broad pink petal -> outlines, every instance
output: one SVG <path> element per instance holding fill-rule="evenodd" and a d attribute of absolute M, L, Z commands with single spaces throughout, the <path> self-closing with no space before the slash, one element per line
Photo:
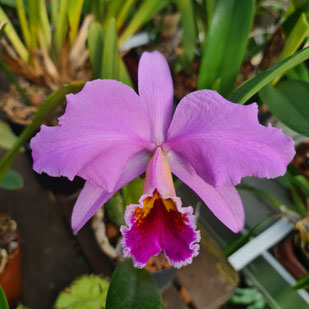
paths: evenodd
<path fill-rule="evenodd" d="M 244 215 L 244 211 L 241 199 L 236 189 L 232 186 L 228 186 L 215 188 L 207 183 L 197 174 L 192 166 L 181 157 L 171 151 L 166 155 L 171 168 L 172 173 L 175 175 L 194 191 L 195 191 L 217 218 L 231 230 L 236 233 L 243 229 L 245 216 Z"/>
<path fill-rule="evenodd" d="M 203 90 L 191 93 L 181 100 L 175 112 L 168 134 L 168 142 L 162 146 L 164 151 L 172 150 L 181 155 L 193 166 L 197 174 L 212 186 L 229 186 L 238 184 L 243 176 L 252 176 L 274 178 L 284 174 L 288 163 L 292 160 L 295 153 L 293 140 L 285 135 L 278 129 L 260 125 L 257 118 L 257 104 L 252 104 L 247 106 L 231 103 L 214 91 Z"/>
<path fill-rule="evenodd" d="M 147 107 L 149 118 L 150 119 L 152 140 L 156 145 L 160 145 L 165 140 L 167 131 L 171 121 L 173 105 L 173 84 L 171 74 L 167 63 L 163 55 L 156 51 L 150 53 L 146 52 L 143 53 L 139 63 L 138 74 L 138 85 L 139 95 L 143 105 Z"/>
<path fill-rule="evenodd" d="M 66 97 L 68 102 L 65 114 L 59 120 L 59 125 L 55 127 L 42 126 L 40 132 L 32 139 L 31 144 L 34 162 L 34 168 L 38 173 L 45 172 L 52 176 L 64 176 L 72 179 L 77 175 L 101 187 L 110 192 L 114 191 L 115 186 L 128 161 L 136 154 L 146 149 L 152 152 L 154 145 L 150 142 L 151 131 L 146 109 L 135 92 L 129 87 L 119 82 L 111 80 L 97 80 L 86 83 L 83 89 L 76 95 L 71 94 Z"/>
<path fill-rule="evenodd" d="M 145 172 L 148 163 L 150 158 L 149 158 L 148 154 L 144 152 L 136 155 L 130 159 L 120 177 L 113 192 L 109 192 L 102 188 L 88 181 L 87 181 L 78 198 L 74 207 L 71 220 L 72 229 L 76 234 L 90 218 L 97 212 L 99 208 L 103 206 L 105 202 L 109 199 L 120 189 L 128 183 L 140 175 Z"/>
<path fill-rule="evenodd" d="M 140 204 L 127 206 L 125 216 L 127 227 L 122 226 L 121 231 L 123 235 L 122 243 L 124 250 L 124 256 L 133 256 L 134 266 L 139 267 L 144 267 L 150 257 L 158 254 L 163 250 L 166 256 L 172 265 L 177 268 L 191 263 L 193 258 L 198 254 L 200 235 L 199 231 L 196 231 L 192 207 L 182 207 L 180 199 L 176 197 L 169 197 L 161 196 L 159 192 L 155 189 L 152 194 L 143 195 L 140 200 Z"/>

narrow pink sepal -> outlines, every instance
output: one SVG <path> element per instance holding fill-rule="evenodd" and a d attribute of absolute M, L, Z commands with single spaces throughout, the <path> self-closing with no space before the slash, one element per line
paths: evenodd
<path fill-rule="evenodd" d="M 144 52 L 141 57 L 138 69 L 138 89 L 140 98 L 142 103 L 147 109 L 148 116 L 151 129 L 151 139 L 154 144 L 159 145 L 165 141 L 168 128 L 171 122 L 173 106 L 173 94 L 174 94 L 172 78 L 168 64 L 163 55 L 157 51 L 151 52 Z"/>

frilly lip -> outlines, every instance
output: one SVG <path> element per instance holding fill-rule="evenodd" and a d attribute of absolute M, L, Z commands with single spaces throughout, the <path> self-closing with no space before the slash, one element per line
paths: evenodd
<path fill-rule="evenodd" d="M 133 257 L 134 267 L 143 268 L 151 256 L 156 256 L 162 251 L 163 251 L 167 259 L 176 269 L 191 263 L 193 258 L 198 255 L 199 251 L 200 232 L 196 230 L 195 222 L 195 217 L 193 214 L 193 209 L 191 206 L 187 207 L 182 207 L 181 200 L 179 197 L 161 194 L 161 192 L 154 188 L 151 194 L 143 194 L 139 200 L 139 204 L 135 205 L 134 204 L 127 206 L 125 214 L 125 221 L 128 227 L 122 226 L 120 230 L 123 236 L 122 242 L 124 257 Z M 155 224 L 158 222 L 153 222 L 146 227 L 153 233 L 152 226 L 155 230 L 154 237 L 149 237 L 149 235 L 140 235 L 134 216 L 137 208 L 143 208 L 145 200 L 154 196 L 155 192 L 159 194 L 162 200 L 172 200 L 179 214 L 185 215 L 185 218 L 183 222 L 184 235 L 172 233 L 170 231 L 180 231 L 176 228 L 172 228 L 164 226 L 158 235 Z M 143 250 L 135 250 L 134 247 L 138 241 L 145 242 Z M 177 239 L 181 238 L 184 240 L 181 244 L 181 248 L 176 245 Z M 169 235 L 161 235 L 165 228 Z M 186 258 L 179 258 L 180 253 L 185 254 Z M 161 221 L 167 220 L 167 218 L 160 218 Z"/>

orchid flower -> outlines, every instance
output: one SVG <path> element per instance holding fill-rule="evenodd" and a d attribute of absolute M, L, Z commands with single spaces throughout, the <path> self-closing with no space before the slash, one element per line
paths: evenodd
<path fill-rule="evenodd" d="M 284 174 L 288 164 L 294 156 L 293 141 L 278 129 L 260 125 L 257 118 L 258 109 L 256 103 L 245 106 L 229 102 L 216 92 L 209 90 L 196 91 L 183 98 L 178 105 L 172 119 L 173 101 L 173 84 L 168 64 L 159 52 L 144 52 L 141 58 L 138 70 L 138 95 L 129 87 L 115 80 L 96 80 L 87 82 L 80 93 L 67 95 L 67 107 L 64 115 L 59 120 L 59 125 L 55 127 L 42 126 L 40 131 L 31 141 L 35 170 L 39 173 L 45 172 L 52 176 L 65 176 L 72 180 L 77 175 L 85 179 L 86 183 L 77 200 L 72 215 L 72 227 L 74 232 L 78 231 L 112 195 L 132 180 L 146 171 L 144 191 L 137 205 L 128 205 L 125 214 L 126 227 L 122 227 L 124 255 L 133 257 L 135 267 L 143 267 L 152 255 L 157 255 L 163 250 L 169 261 L 177 268 L 192 262 L 193 257 L 198 254 L 200 236 L 195 226 L 192 207 L 183 207 L 180 198 L 176 197 L 171 172 L 195 191 L 219 220 L 234 232 L 240 231 L 244 225 L 244 212 L 241 200 L 234 186 L 238 184 L 242 177 L 249 176 L 273 178 Z"/>

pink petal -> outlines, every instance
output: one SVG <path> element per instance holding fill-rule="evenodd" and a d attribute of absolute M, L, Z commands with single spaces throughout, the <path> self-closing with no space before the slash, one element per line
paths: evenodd
<path fill-rule="evenodd" d="M 124 250 L 124 256 L 133 256 L 134 266 L 141 268 L 144 267 L 150 257 L 158 254 L 163 250 L 166 256 L 172 265 L 177 268 L 191 263 L 193 258 L 198 254 L 200 235 L 195 226 L 192 207 L 182 207 L 180 198 L 174 197 L 164 197 L 155 189 L 151 195 L 143 195 L 140 200 L 140 205 L 133 205 L 127 206 L 125 216 L 127 227 L 122 226 L 121 231 L 123 235 L 122 243 Z"/>
<path fill-rule="evenodd" d="M 110 192 L 114 191 L 117 182 L 128 161 L 136 154 L 146 149 L 152 152 L 154 145 L 150 142 L 151 130 L 147 116 L 147 112 L 136 93 L 129 87 L 119 82 L 111 80 L 96 80 L 87 83 L 80 93 L 74 95 L 70 93 L 67 97 L 68 102 L 65 114 L 60 118 L 58 127 L 50 127 L 42 126 L 40 132 L 30 141 L 34 160 L 34 168 L 38 173 L 45 172 L 52 176 L 65 176 L 72 180 L 76 174 Z"/>
<path fill-rule="evenodd" d="M 167 63 L 163 55 L 156 51 L 151 53 L 147 52 L 143 53 L 139 63 L 138 74 L 138 88 L 141 101 L 147 107 L 149 119 L 150 119 L 152 140 L 156 145 L 160 145 L 165 140 L 167 131 L 171 121 L 173 105 L 173 84 L 171 74 Z"/>
<path fill-rule="evenodd" d="M 274 178 L 284 174 L 288 163 L 292 160 L 295 153 L 293 140 L 285 135 L 279 130 L 270 126 L 266 127 L 259 124 L 257 117 L 257 104 L 252 104 L 247 106 L 231 103 L 214 91 L 203 90 L 191 93 L 181 100 L 175 112 L 168 134 L 168 142 L 162 146 L 164 151 L 172 150 L 185 158 L 194 168 L 197 174 L 212 186 L 229 186 L 238 184 L 243 176 L 252 176 Z"/>
<path fill-rule="evenodd" d="M 207 183 L 197 174 L 192 166 L 181 157 L 171 151 L 167 156 L 168 161 L 170 165 L 172 173 L 175 175 L 199 195 L 199 196 L 219 220 L 234 232 L 236 233 L 243 229 L 244 225 L 244 211 L 241 199 L 235 188 L 231 186 L 220 187 L 216 188 Z"/>
<path fill-rule="evenodd" d="M 128 183 L 140 175 L 145 172 L 149 159 L 148 154 L 144 152 L 136 155 L 130 159 L 120 177 L 113 192 L 109 192 L 102 188 L 98 186 L 87 181 L 78 198 L 74 207 L 71 220 L 72 229 L 76 234 L 90 218 L 96 213 L 98 209 L 102 207 L 106 201 L 110 198 L 120 189 Z"/>

